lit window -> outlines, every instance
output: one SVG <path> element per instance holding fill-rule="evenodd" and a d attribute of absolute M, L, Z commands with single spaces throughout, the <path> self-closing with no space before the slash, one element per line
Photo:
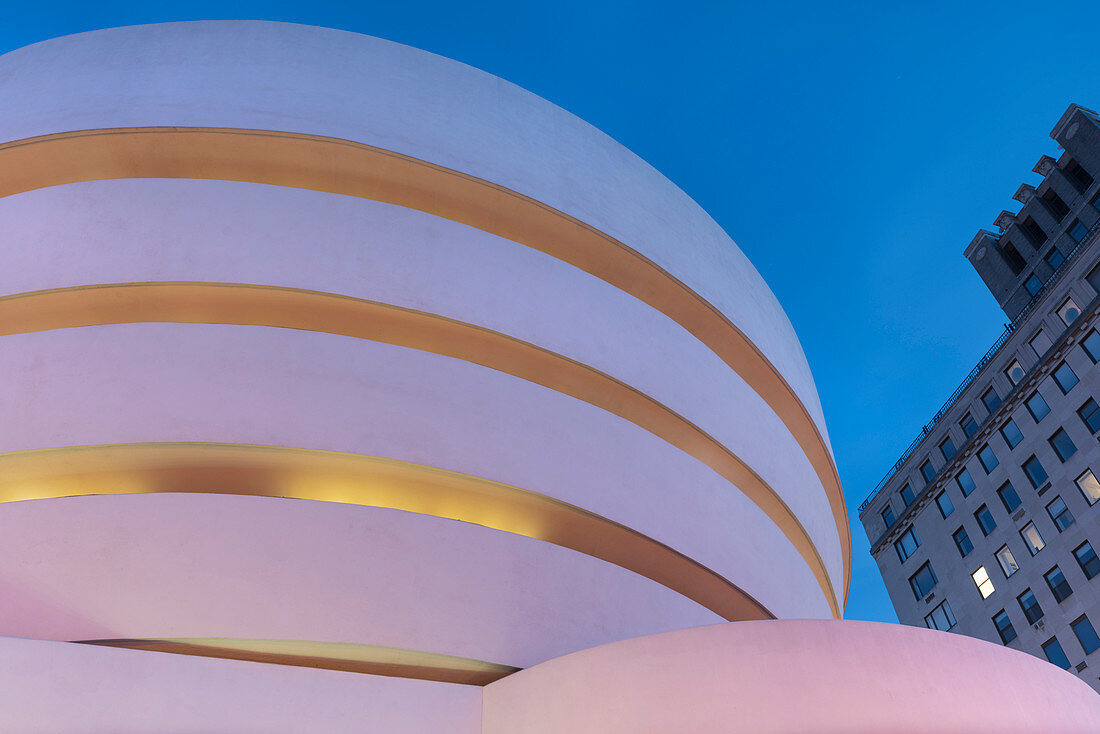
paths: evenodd
<path fill-rule="evenodd" d="M 1075 220 L 1066 231 L 1069 235 L 1076 243 L 1080 243 L 1088 233 L 1088 228 L 1079 220 Z"/>
<path fill-rule="evenodd" d="M 1031 589 L 1029 588 L 1016 598 L 1029 624 L 1033 624 L 1043 617 L 1044 613 L 1035 596 Z"/>
<path fill-rule="evenodd" d="M 1072 298 L 1068 298 L 1058 310 L 1058 314 L 1065 324 L 1072 324 L 1080 315 L 1080 310 Z"/>
<path fill-rule="evenodd" d="M 1066 260 L 1065 256 L 1055 247 L 1050 250 L 1044 257 L 1044 259 L 1053 270 L 1057 270 Z"/>
<path fill-rule="evenodd" d="M 1000 397 L 994 388 L 990 387 L 982 396 L 981 399 L 987 410 L 992 413 L 1001 403 Z"/>
<path fill-rule="evenodd" d="M 1034 392 L 1026 401 L 1026 407 L 1037 424 L 1051 411 L 1048 405 L 1039 392 Z"/>
<path fill-rule="evenodd" d="M 947 518 L 954 510 L 954 506 L 949 496 L 944 492 L 936 496 L 936 502 L 943 518 Z"/>
<path fill-rule="evenodd" d="M 1052 345 L 1051 339 L 1047 336 L 1043 330 L 1039 330 L 1032 338 L 1029 342 L 1037 357 L 1040 357 L 1046 353 Z"/>
<path fill-rule="evenodd" d="M 941 631 L 947 631 L 954 627 L 956 623 L 955 618 L 946 600 L 945 600 L 929 614 L 925 616 L 925 624 L 930 629 L 935 629 Z"/>
<path fill-rule="evenodd" d="M 1047 511 L 1055 525 L 1059 533 L 1061 533 L 1073 524 L 1075 520 L 1065 503 L 1060 497 L 1057 497 L 1047 505 Z"/>
<path fill-rule="evenodd" d="M 959 424 L 967 438 L 971 437 L 978 429 L 978 425 L 969 412 L 960 420 Z"/>
<path fill-rule="evenodd" d="M 1071 457 L 1078 450 L 1064 429 L 1060 428 L 1048 440 L 1048 442 L 1063 463 Z"/>
<path fill-rule="evenodd" d="M 1020 569 L 1009 547 L 1005 545 L 998 550 L 995 555 L 1002 570 L 1007 579 Z"/>
<path fill-rule="evenodd" d="M 886 527 L 888 528 L 892 526 L 896 519 L 891 506 L 887 505 L 880 513 Z"/>
<path fill-rule="evenodd" d="M 1090 431 L 1094 434 L 1100 431 L 1100 408 L 1094 399 L 1090 397 L 1078 410 L 1077 412 L 1082 421 Z"/>
<path fill-rule="evenodd" d="M 964 497 L 969 496 L 974 490 L 976 486 L 968 470 L 964 469 L 956 476 L 956 482 L 960 488 Z"/>
<path fill-rule="evenodd" d="M 1042 281 L 1038 278 L 1036 274 L 1032 273 L 1024 283 L 1024 287 L 1031 296 L 1035 296 L 1042 288 Z"/>
<path fill-rule="evenodd" d="M 1100 484 L 1090 468 L 1088 469 L 1074 481 L 1089 505 L 1093 505 L 1100 500 Z"/>
<path fill-rule="evenodd" d="M 1023 469 L 1033 487 L 1037 489 L 1047 480 L 1048 475 L 1041 463 L 1035 456 L 1031 456 L 1022 466 Z"/>
<path fill-rule="evenodd" d="M 929 562 L 925 562 L 914 575 L 910 577 L 909 582 L 917 600 L 923 599 L 933 589 L 937 582 L 936 577 Z"/>
<path fill-rule="evenodd" d="M 920 466 L 920 471 L 926 483 L 932 482 L 936 475 L 936 471 L 933 467 L 930 461 L 926 461 Z"/>
<path fill-rule="evenodd" d="M 894 544 L 894 546 L 900 561 L 904 562 L 920 547 L 920 542 L 912 527 L 909 527 Z"/>
<path fill-rule="evenodd" d="M 915 498 L 914 492 L 909 485 L 905 485 L 900 492 L 905 507 L 911 506 Z"/>
<path fill-rule="evenodd" d="M 995 590 L 991 580 L 988 575 L 984 566 L 980 566 L 972 575 L 973 580 L 983 599 L 988 598 Z"/>
<path fill-rule="evenodd" d="M 964 527 L 960 527 L 953 535 L 953 538 L 962 558 L 965 557 L 972 551 L 974 547 Z"/>
<path fill-rule="evenodd" d="M 1087 579 L 1090 580 L 1100 573 L 1100 560 L 1089 542 L 1085 541 L 1073 551 L 1075 557 Z"/>
<path fill-rule="evenodd" d="M 1061 668 L 1068 670 L 1071 665 L 1061 645 L 1055 636 L 1041 646 L 1049 662 Z"/>
<path fill-rule="evenodd" d="M 1007 512 L 1011 514 L 1014 510 L 1020 506 L 1021 501 L 1015 489 L 1010 483 L 1007 482 L 999 488 L 997 492 Z"/>
<path fill-rule="evenodd" d="M 1016 632 L 1006 612 L 1003 609 L 993 616 L 993 622 L 1002 641 L 1006 645 L 1017 637 Z"/>
<path fill-rule="evenodd" d="M 1082 346 L 1087 355 L 1094 364 L 1100 361 L 1100 335 L 1094 329 L 1082 342 Z"/>
<path fill-rule="evenodd" d="M 1011 383 L 1015 385 L 1024 377 L 1025 371 L 1018 361 L 1014 359 L 1004 371 L 1004 373 Z"/>
<path fill-rule="evenodd" d="M 1073 593 L 1071 588 L 1058 566 L 1056 566 L 1044 574 L 1044 578 L 1057 602 L 1062 602 Z"/>
<path fill-rule="evenodd" d="M 1082 647 L 1086 655 L 1100 647 L 1100 639 L 1086 615 L 1083 615 L 1071 623 L 1071 627 Z"/>
<path fill-rule="evenodd" d="M 1063 394 L 1067 394 L 1079 381 L 1077 376 L 1067 363 L 1063 362 L 1053 373 L 1054 380 L 1059 387 Z"/>
<path fill-rule="evenodd" d="M 1034 556 L 1045 547 L 1045 543 L 1033 522 L 1028 522 L 1020 531 L 1021 538 L 1023 539 L 1030 555 Z"/>
<path fill-rule="evenodd" d="M 984 504 L 973 514 L 978 523 L 983 535 L 988 536 L 996 527 L 996 523 L 986 504 Z"/>
<path fill-rule="evenodd" d="M 998 466 L 999 462 L 995 454 L 988 444 L 983 446 L 978 453 L 979 460 L 987 475 L 995 468 Z"/>
<path fill-rule="evenodd" d="M 957 452 L 956 447 L 951 437 L 947 436 L 938 446 L 945 461 L 949 461 Z"/>
<path fill-rule="evenodd" d="M 1013 420 L 1009 419 L 1000 429 L 1001 435 L 1010 449 L 1015 448 L 1023 439 L 1022 433 Z"/>

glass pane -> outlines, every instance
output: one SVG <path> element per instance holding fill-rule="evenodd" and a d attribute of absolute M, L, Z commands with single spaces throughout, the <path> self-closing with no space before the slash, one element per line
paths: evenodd
<path fill-rule="evenodd" d="M 968 471 L 963 469 L 956 478 L 957 483 L 964 496 L 965 497 L 970 495 L 974 490 L 976 486 Z"/>
<path fill-rule="evenodd" d="M 936 500 L 943 517 L 946 518 L 953 512 L 954 508 L 952 501 L 946 493 L 941 493 Z"/>
<path fill-rule="evenodd" d="M 1015 448 L 1023 439 L 1022 433 L 1014 421 L 1010 419 L 1001 429 L 1002 436 L 1010 448 Z"/>
<path fill-rule="evenodd" d="M 1063 363 L 1054 371 L 1053 376 L 1056 382 L 1063 393 L 1068 393 L 1079 381 L 1075 373 L 1066 363 Z"/>
<path fill-rule="evenodd" d="M 1006 545 L 996 552 L 996 557 L 1006 577 L 1013 575 L 1019 568 L 1011 551 Z"/>
<path fill-rule="evenodd" d="M 1100 639 L 1087 616 L 1083 616 L 1070 625 L 1073 630 L 1087 655 L 1100 647 Z"/>
<path fill-rule="evenodd" d="M 1021 538 L 1022 536 L 1029 551 L 1030 555 L 1034 556 L 1045 547 L 1045 543 L 1042 538 L 1034 523 L 1030 522 L 1020 531 Z"/>
<path fill-rule="evenodd" d="M 1040 422 L 1050 411 L 1050 409 L 1046 402 L 1040 394 L 1036 392 L 1027 400 L 1026 405 L 1033 418 L 1036 422 Z"/>
<path fill-rule="evenodd" d="M 1053 638 L 1042 646 L 1048 660 L 1052 663 L 1064 669 L 1070 669 L 1070 663 L 1062 647 L 1056 638 Z"/>
<path fill-rule="evenodd" d="M 1089 505 L 1093 505 L 1100 500 L 1100 484 L 1091 470 L 1086 470 L 1081 476 L 1077 478 L 1076 483 Z"/>

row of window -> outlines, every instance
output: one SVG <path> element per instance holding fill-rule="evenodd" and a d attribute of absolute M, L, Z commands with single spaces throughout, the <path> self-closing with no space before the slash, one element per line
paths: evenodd
<path fill-rule="evenodd" d="M 1071 623 L 1070 627 L 1087 656 L 1100 647 L 1100 639 L 1087 615 L 1082 615 Z M 1067 670 L 1072 666 L 1058 638 L 1054 636 L 1042 644 L 1042 648 L 1048 660 L 1055 665 Z M 991 619 L 1003 643 L 1007 644 L 1016 638 L 1017 634 L 1006 611 L 1002 609 Z M 1022 596 L 1030 595 L 1030 600 L 1034 602 L 1034 596 L 1029 592 Z M 1025 609 L 1025 615 L 1028 616 L 1029 622 L 1033 622 Z M 1035 602 L 1033 608 L 1039 605 Z M 1021 601 L 1021 607 L 1025 602 Z"/>

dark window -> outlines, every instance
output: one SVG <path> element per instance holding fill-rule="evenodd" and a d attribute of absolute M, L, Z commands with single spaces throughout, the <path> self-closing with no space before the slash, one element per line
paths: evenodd
<path fill-rule="evenodd" d="M 971 437 L 978 429 L 978 426 L 970 413 L 968 413 L 960 420 L 959 424 L 967 438 Z"/>
<path fill-rule="evenodd" d="M 1063 362 L 1053 373 L 1054 380 L 1058 385 L 1063 394 L 1067 394 L 1080 381 L 1072 369 L 1067 363 Z"/>
<path fill-rule="evenodd" d="M 1024 283 L 1024 287 L 1031 296 L 1035 296 L 1042 288 L 1043 284 L 1036 274 L 1032 273 Z"/>
<path fill-rule="evenodd" d="M 1058 566 L 1055 566 L 1043 576 L 1057 602 L 1062 602 L 1073 593 L 1071 588 Z"/>
<path fill-rule="evenodd" d="M 983 535 L 988 536 L 996 527 L 996 522 L 988 508 L 984 503 L 974 514 L 974 516 L 978 523 Z"/>
<path fill-rule="evenodd" d="M 1053 188 L 1048 188 L 1046 192 L 1040 197 L 1051 215 L 1059 222 L 1069 214 L 1069 208 Z"/>
<path fill-rule="evenodd" d="M 1056 248 L 1052 248 L 1045 256 L 1044 259 L 1053 270 L 1057 270 L 1066 260 L 1065 256 Z"/>
<path fill-rule="evenodd" d="M 1006 242 L 1002 247 L 1002 252 L 1006 263 L 1014 275 L 1018 275 L 1023 271 L 1026 266 L 1026 262 L 1019 252 L 1011 242 Z"/>
<path fill-rule="evenodd" d="M 997 492 L 1007 512 L 1012 513 L 1016 508 L 1020 506 L 1021 502 L 1017 492 L 1010 483 L 1007 482 L 999 488 Z"/>
<path fill-rule="evenodd" d="M 1013 420 L 1010 419 L 1001 427 L 1000 432 L 1010 449 L 1015 448 L 1023 439 L 1022 433 Z"/>
<path fill-rule="evenodd" d="M 1079 163 L 1072 159 L 1070 159 L 1062 170 L 1069 181 L 1079 193 L 1083 193 L 1093 184 L 1093 178 Z"/>
<path fill-rule="evenodd" d="M 1055 525 L 1059 533 L 1061 533 L 1073 524 L 1075 520 L 1065 503 L 1060 497 L 1057 497 L 1047 505 L 1047 511 Z"/>
<path fill-rule="evenodd" d="M 894 546 L 900 561 L 904 563 L 920 546 L 920 542 L 912 527 L 909 527 L 894 544 Z"/>
<path fill-rule="evenodd" d="M 1100 335 L 1094 330 L 1082 341 L 1082 346 L 1087 355 L 1094 364 L 1100 361 Z"/>
<path fill-rule="evenodd" d="M 936 471 L 930 461 L 926 461 L 920 466 L 920 471 L 926 483 L 932 482 L 936 475 Z"/>
<path fill-rule="evenodd" d="M 1100 573 L 1100 560 L 1089 542 L 1085 541 L 1073 551 L 1075 557 L 1087 579 L 1091 579 Z"/>
<path fill-rule="evenodd" d="M 1050 408 L 1040 393 L 1035 392 L 1026 401 L 1026 407 L 1037 424 L 1050 412 Z"/>
<path fill-rule="evenodd" d="M 1020 228 L 1031 245 L 1037 249 L 1046 241 L 1047 235 L 1040 225 L 1038 225 L 1032 217 L 1028 216 L 1019 224 Z"/>
<path fill-rule="evenodd" d="M 976 485 L 968 471 L 964 468 L 956 477 L 956 482 L 960 488 L 964 497 L 969 496 L 974 490 Z"/>
<path fill-rule="evenodd" d="M 915 498 L 914 492 L 908 484 L 902 488 L 900 493 L 905 507 L 907 507 L 912 504 Z"/>
<path fill-rule="evenodd" d="M 941 604 L 934 609 L 930 614 L 925 616 L 925 623 L 928 628 L 943 631 L 949 630 L 955 626 L 956 621 L 948 603 L 945 599 Z"/>
<path fill-rule="evenodd" d="M 945 461 L 949 461 L 958 452 L 951 437 L 947 436 L 938 446 Z"/>
<path fill-rule="evenodd" d="M 945 519 L 953 512 L 954 508 L 953 503 L 945 491 L 937 496 L 936 501 L 942 515 Z"/>
<path fill-rule="evenodd" d="M 880 512 L 881 516 L 887 528 L 891 527 L 894 523 L 896 519 L 892 507 L 889 505 Z"/>
<path fill-rule="evenodd" d="M 1079 220 L 1075 220 L 1070 226 L 1067 231 L 1069 235 L 1076 243 L 1080 243 L 1088 233 L 1088 228 Z"/>
<path fill-rule="evenodd" d="M 910 584 L 915 596 L 918 600 L 922 599 L 933 589 L 937 582 L 936 577 L 929 562 L 925 562 L 909 580 Z"/>
<path fill-rule="evenodd" d="M 979 460 L 988 475 L 999 463 L 994 452 L 987 444 L 980 449 L 978 453 Z"/>
<path fill-rule="evenodd" d="M 992 413 L 1001 403 L 1000 397 L 993 387 L 991 387 L 983 394 L 981 399 L 988 411 Z"/>
<path fill-rule="evenodd" d="M 961 556 L 965 557 L 973 550 L 973 546 L 964 527 L 960 527 L 953 535 L 953 538 Z"/>
<path fill-rule="evenodd" d="M 1031 456 L 1022 466 L 1023 469 L 1033 487 L 1037 489 L 1047 480 L 1048 474 L 1035 456 Z"/>
<path fill-rule="evenodd" d="M 1100 639 L 1086 615 L 1083 615 L 1079 618 L 1071 623 L 1071 628 L 1079 641 L 1086 655 L 1100 647 Z"/>
<path fill-rule="evenodd" d="M 1029 588 L 1016 598 L 1022 609 L 1029 624 L 1033 624 L 1043 617 L 1044 613 L 1035 596 L 1030 588 Z"/>
<path fill-rule="evenodd" d="M 1086 402 L 1077 412 L 1082 421 L 1091 432 L 1095 434 L 1100 430 L 1100 407 L 1091 396 Z"/>
<path fill-rule="evenodd" d="M 1006 612 L 1002 609 L 992 618 L 996 629 L 1003 643 L 1007 644 L 1016 638 L 1017 634 Z"/>
<path fill-rule="evenodd" d="M 1071 665 L 1061 645 L 1055 636 L 1041 646 L 1049 662 L 1061 668 L 1068 670 Z"/>
<path fill-rule="evenodd" d="M 1100 192 L 1098 192 L 1093 198 L 1090 203 L 1096 209 L 1100 212 Z"/>
<path fill-rule="evenodd" d="M 1064 429 L 1060 428 L 1048 440 L 1048 442 L 1063 463 L 1078 450 Z"/>

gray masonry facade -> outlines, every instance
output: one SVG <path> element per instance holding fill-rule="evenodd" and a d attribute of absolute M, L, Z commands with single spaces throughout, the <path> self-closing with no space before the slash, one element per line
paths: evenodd
<path fill-rule="evenodd" d="M 1064 152 L 1057 159 L 1044 155 L 1034 169 L 1044 179 L 1038 187 L 1022 185 L 1014 197 L 1023 204 L 1017 213 L 1003 212 L 996 220 L 998 232 L 981 230 L 964 252 L 1011 322 L 1006 330 L 860 508 L 860 517 L 898 617 L 903 624 L 928 626 L 1008 645 L 1068 668 L 1100 692 L 1100 364 L 1100 115 L 1072 104 L 1050 134 Z"/>

